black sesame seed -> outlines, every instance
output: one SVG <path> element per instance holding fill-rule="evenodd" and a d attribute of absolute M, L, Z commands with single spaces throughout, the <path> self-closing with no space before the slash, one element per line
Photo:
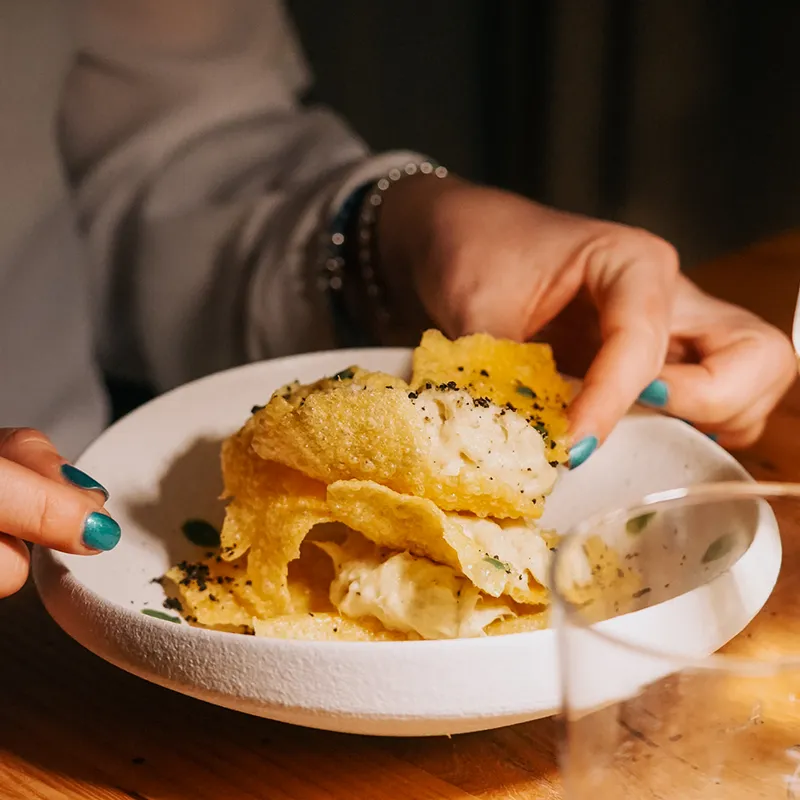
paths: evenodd
<path fill-rule="evenodd" d="M 181 612 L 183 608 L 181 601 L 177 598 L 169 597 L 164 600 L 163 605 L 165 609 Z"/>

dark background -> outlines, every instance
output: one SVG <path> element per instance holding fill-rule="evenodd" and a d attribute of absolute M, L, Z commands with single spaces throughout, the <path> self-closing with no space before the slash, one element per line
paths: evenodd
<path fill-rule="evenodd" d="M 676 244 L 686 266 L 800 223 L 800 0 L 407 0 L 290 0 L 289 5 L 317 80 L 309 101 L 326 103 L 342 113 L 374 149 L 407 148 L 422 151 L 469 178 L 504 186 L 559 207 L 645 226 Z"/>

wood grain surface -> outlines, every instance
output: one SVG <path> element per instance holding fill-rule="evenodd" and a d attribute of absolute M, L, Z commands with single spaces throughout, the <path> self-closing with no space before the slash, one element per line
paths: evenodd
<path fill-rule="evenodd" d="M 555 762 L 559 723 L 548 720 L 493 732 L 430 740 L 379 740 L 302 730 L 230 712 L 164 690 L 119 671 L 76 645 L 47 617 L 30 584 L 16 596 L 0 601 L 0 800 L 185 800 L 430 800 L 551 800 L 562 796 Z M 753 309 L 788 332 L 800 274 L 800 233 L 786 235 L 706 266 L 694 275 L 704 288 Z M 800 389 L 797 385 L 776 413 L 760 443 L 739 456 L 744 466 L 761 479 L 800 481 Z M 784 521 L 784 541 L 800 540 L 800 519 Z"/>

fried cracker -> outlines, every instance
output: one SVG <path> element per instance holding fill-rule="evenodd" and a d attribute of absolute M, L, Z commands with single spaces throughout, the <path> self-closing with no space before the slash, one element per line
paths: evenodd
<path fill-rule="evenodd" d="M 476 587 L 492 597 L 507 595 L 518 602 L 535 605 L 548 602 L 548 591 L 539 581 L 544 579 L 549 559 L 549 550 L 539 533 L 521 521 L 515 521 L 514 526 L 469 515 L 442 512 L 432 501 L 408 495 L 402 495 L 376 483 L 360 481 L 340 481 L 328 486 L 328 503 L 331 513 L 341 522 L 381 546 L 397 551 L 405 551 L 451 567 L 468 578 Z"/>
<path fill-rule="evenodd" d="M 557 371 L 551 349 L 547 344 L 520 343 L 494 338 L 486 334 L 475 334 L 452 341 L 435 329 L 424 332 L 420 345 L 414 350 L 411 386 L 417 388 L 427 383 L 444 384 L 453 381 L 468 388 L 472 396 L 488 398 L 499 406 L 511 406 L 528 418 L 545 436 L 551 451 L 551 459 L 560 463 L 568 462 L 568 426 L 566 408 L 571 398 L 570 386 Z"/>

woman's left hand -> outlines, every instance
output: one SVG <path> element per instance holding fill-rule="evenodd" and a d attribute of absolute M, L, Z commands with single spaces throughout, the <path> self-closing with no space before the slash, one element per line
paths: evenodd
<path fill-rule="evenodd" d="M 381 252 L 394 295 L 409 298 L 415 291 L 433 322 L 451 337 L 481 331 L 523 342 L 545 330 L 546 338 L 569 342 L 572 357 L 579 351 L 590 352 L 582 390 L 570 407 L 574 465 L 583 462 L 639 397 L 694 423 L 730 447 L 746 446 L 760 435 L 768 415 L 796 377 L 796 366 L 789 340 L 776 329 L 746 311 L 705 295 L 679 272 L 677 255 L 669 244 L 646 231 L 556 211 L 507 192 L 476 186 L 457 179 L 425 177 L 407 179 L 392 187 L 384 201 L 379 231 Z"/>

